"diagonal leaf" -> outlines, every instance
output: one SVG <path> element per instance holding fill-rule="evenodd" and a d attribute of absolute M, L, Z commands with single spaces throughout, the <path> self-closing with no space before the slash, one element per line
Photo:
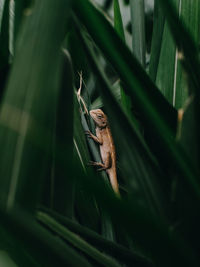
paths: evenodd
<path fill-rule="evenodd" d="M 122 262 L 125 262 L 128 266 L 134 264 L 136 265 L 134 266 L 151 266 L 151 264 L 149 260 L 141 256 L 134 252 L 129 250 L 122 246 L 117 243 L 112 242 L 104 238 L 100 235 L 90 229 L 70 220 L 69 219 L 54 212 L 45 208 L 41 208 L 42 212 L 44 212 L 50 215 L 54 218 L 61 224 L 82 237 L 94 246 L 103 251 L 107 254 L 110 255 L 118 260 Z"/>
<path fill-rule="evenodd" d="M 54 232 L 77 248 L 88 256 L 95 260 L 98 264 L 100 264 L 104 266 L 121 266 L 113 259 L 112 259 L 108 256 L 98 251 L 95 247 L 91 246 L 91 245 L 79 236 L 75 234 L 71 231 L 57 222 L 57 221 L 45 213 L 39 212 L 37 217 L 39 220 L 41 222 L 51 229 Z"/>
<path fill-rule="evenodd" d="M 86 226 L 91 229 L 98 231 L 99 229 L 99 214 L 98 209 L 94 200 L 94 196 L 88 196 L 83 189 L 80 184 L 76 183 L 76 196 L 75 194 L 77 204 L 76 207 L 76 211 L 78 215 L 79 220 L 78 220 L 81 224 L 82 225 Z M 84 173 L 87 173 L 88 166 L 87 165 L 90 159 L 88 148 L 86 141 L 86 139 L 81 122 L 81 118 L 79 109 L 79 105 L 77 100 L 77 96 L 75 94 L 74 99 L 74 127 L 73 125 L 74 131 L 73 130 L 74 134 L 73 140 L 74 144 L 74 159 L 81 164 Z"/>
<path fill-rule="evenodd" d="M 17 239 L 21 245 L 23 249 L 25 248 L 28 253 L 32 256 L 39 265 L 46 266 L 91 266 L 88 262 L 84 257 L 79 255 L 75 250 L 66 244 L 59 238 L 48 231 L 38 223 L 27 213 L 16 208 L 10 213 L 6 213 L 0 209 L 1 221 L 0 226 L 10 233 L 12 233 L 13 237 Z"/>
<path fill-rule="evenodd" d="M 115 238 L 114 234 L 114 230 L 111 223 L 109 214 L 105 214 L 104 212 L 105 211 L 100 208 L 102 229 L 102 235 L 109 240 L 113 241 Z M 98 148 L 94 141 L 88 138 L 88 144 L 94 161 L 98 162 L 102 162 L 101 156 Z M 81 116 L 82 124 L 84 131 L 88 131 L 89 129 L 85 116 L 82 113 Z M 106 172 L 104 170 L 100 175 L 103 179 L 106 184 L 110 187 L 108 176 Z"/>
<path fill-rule="evenodd" d="M 1 239 L 0 246 L 1 250 L 8 252 L 11 258 L 17 265 L 18 266 L 28 266 L 33 267 L 37 266 L 37 262 L 32 255 L 29 254 L 26 247 L 22 245 L 22 243 L 16 237 L 16 236 L 7 229 L 1 225 L 0 226 L 0 231 Z M 8 266 L 6 265 L 5 265 L 6 267 Z"/>

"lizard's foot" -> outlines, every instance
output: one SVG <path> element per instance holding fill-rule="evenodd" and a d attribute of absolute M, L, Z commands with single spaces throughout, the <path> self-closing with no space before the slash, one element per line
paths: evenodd
<path fill-rule="evenodd" d="M 87 137 L 92 138 L 91 135 L 93 134 L 88 130 L 86 130 L 85 133 Z"/>
<path fill-rule="evenodd" d="M 94 166 L 98 166 L 104 168 L 105 167 L 104 164 L 103 164 L 99 162 L 90 161 L 88 164 Z"/>
<path fill-rule="evenodd" d="M 106 169 L 110 168 L 101 163 L 97 162 L 90 161 L 89 164 L 90 165 L 100 167 L 102 168 L 97 169 L 97 171 L 108 170 Z"/>

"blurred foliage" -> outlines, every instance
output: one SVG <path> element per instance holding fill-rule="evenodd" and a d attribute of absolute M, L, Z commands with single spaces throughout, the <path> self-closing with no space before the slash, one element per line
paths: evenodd
<path fill-rule="evenodd" d="M 199 227 L 200 221 L 199 206 L 200 202 L 199 159 L 200 150 L 199 139 L 200 128 L 198 123 L 200 86 L 199 80 L 200 4 L 198 0 L 187 1 L 181 0 L 130 1 L 114 0 L 91 1 L 49 0 L 12 0 L 8 1 L 0 0 L 0 195 L 0 250 L 0 265 L 9 266 L 133 266 L 140 267 L 199 266 Z M 85 131 L 91 130 L 95 135 L 95 124 L 87 111 L 100 108 L 107 114 L 117 153 L 117 173 L 121 198 L 116 197 L 112 189 L 106 171 L 97 172 L 88 164 L 89 160 L 100 162 L 101 158 L 98 145 L 85 136 Z"/>

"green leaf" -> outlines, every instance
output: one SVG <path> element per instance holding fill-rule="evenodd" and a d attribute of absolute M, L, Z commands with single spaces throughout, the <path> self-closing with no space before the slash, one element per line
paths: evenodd
<path fill-rule="evenodd" d="M 182 1 L 181 4 L 181 8 L 180 17 L 181 21 L 183 21 L 186 28 L 188 30 L 192 37 L 195 43 L 198 45 L 200 40 L 199 36 L 200 28 L 200 6 L 199 1 Z M 189 80 L 189 78 L 182 65 L 181 60 L 182 62 L 182 57 L 181 52 L 179 55 L 178 53 L 177 68 L 176 90 L 174 93 L 175 95 L 175 104 L 176 108 L 182 108 L 185 103 L 188 97 L 188 95 L 190 95 L 192 91 L 190 87 Z"/>
<path fill-rule="evenodd" d="M 5 230 L 12 234 L 13 238 L 16 238 L 19 243 L 19 249 L 21 245 L 23 250 L 24 248 L 33 258 L 37 263 L 37 265 L 29 265 L 32 266 L 36 266 L 40 265 L 45 266 L 91 266 L 88 262 L 84 257 L 79 255 L 79 253 L 65 243 L 59 238 L 55 235 L 48 231 L 42 226 L 37 223 L 34 218 L 27 213 L 16 208 L 9 213 L 5 213 L 2 209 L 0 210 L 1 220 L 0 226 Z"/>
<path fill-rule="evenodd" d="M 101 207 L 100 208 L 101 219 L 102 235 L 107 239 L 112 241 L 115 240 L 114 230 L 111 223 L 109 214 L 105 214 Z M 88 138 L 88 143 L 92 156 L 93 160 L 96 162 L 102 162 L 102 161 L 99 149 L 95 143 L 92 139 Z M 100 175 L 106 184 L 110 187 L 111 187 L 108 176 L 105 170 L 100 173 Z M 90 130 L 87 123 L 85 116 L 82 114 L 81 113 L 81 118 L 84 131 L 86 131 Z M 99 178 L 97 175 L 97 179 Z"/>
<path fill-rule="evenodd" d="M 112 88 L 112 92 L 118 102 L 120 102 L 120 97 L 121 99 L 120 92 L 121 94 L 120 89 L 121 91 L 120 81 L 118 80 L 112 85 L 111 90 Z M 103 104 L 101 96 L 100 96 L 94 100 L 91 105 L 91 109 L 95 109 L 102 108 L 103 106 Z"/>
<path fill-rule="evenodd" d="M 26 246 L 19 241 L 21 240 L 17 238 L 9 228 L 6 228 L 1 225 L 0 226 L 0 233 L 1 237 L 0 248 L 5 251 L 9 253 L 9 255 L 14 262 L 19 266 L 34 266 L 32 267 L 38 266 L 36 259 L 32 256 L 34 255 L 30 255 L 30 250 L 28 253 Z"/>
<path fill-rule="evenodd" d="M 13 30 L 14 34 L 14 38 L 13 43 L 14 49 L 15 51 L 15 46 L 17 42 L 17 37 L 20 30 L 20 26 L 22 25 L 23 18 L 24 20 L 26 15 L 27 16 L 30 14 L 28 14 L 31 10 L 31 4 L 32 0 L 17 0 L 19 1 L 14 1 L 14 28 Z"/>
<path fill-rule="evenodd" d="M 9 58 L 9 1 L 4 1 L 6 2 L 2 3 L 1 9 L 1 13 L 0 36 L 0 66 L 1 68 L 8 64 Z"/>
<path fill-rule="evenodd" d="M 119 2 L 118 0 L 114 0 L 114 27 L 116 31 L 122 40 L 125 42 L 125 37 L 123 25 Z M 129 116 L 131 116 L 131 103 L 130 99 L 126 93 L 125 93 L 123 88 L 121 84 L 120 88 L 121 96 L 121 102 L 124 108 L 124 109 Z"/>
<path fill-rule="evenodd" d="M 162 43 L 165 20 L 165 17 L 159 4 L 159 0 L 155 0 L 154 13 L 153 20 L 154 18 L 153 27 L 153 31 L 151 48 L 151 52 L 149 70 L 149 74 L 152 80 L 155 82 L 157 74 L 159 61 Z"/>
<path fill-rule="evenodd" d="M 119 2 L 118 0 L 114 0 L 114 27 L 118 34 L 125 43 L 125 38 L 123 25 L 122 18 L 120 10 Z"/>
<path fill-rule="evenodd" d="M 76 204 L 76 211 L 78 215 L 79 221 L 82 225 L 86 226 L 91 229 L 98 231 L 99 229 L 99 213 L 98 209 L 94 200 L 94 196 L 90 196 L 87 194 L 85 192 L 80 184 L 76 182 L 75 194 L 77 206 Z M 81 121 L 81 115 L 79 109 L 79 104 L 77 100 L 77 96 L 75 94 L 74 99 L 74 127 L 73 125 L 74 131 L 73 141 L 74 143 L 74 158 L 76 162 L 80 162 L 80 164 L 84 173 L 87 173 L 88 169 L 87 165 L 90 160 L 90 157 L 87 144 L 86 142 L 86 138 Z"/>
<path fill-rule="evenodd" d="M 2 3 L 1 1 L 0 12 L 1 12 L 0 15 L 0 79 L 1 83 L 0 84 L 0 100 L 1 100 L 8 73 L 9 67 L 9 54 L 10 56 L 9 49 L 9 1 L 3 1 Z"/>
<path fill-rule="evenodd" d="M 175 91 L 174 84 L 174 80 L 176 76 L 177 70 L 177 61 L 175 64 L 176 51 L 176 47 L 173 39 L 170 32 L 167 22 L 165 21 L 163 33 L 162 42 L 159 61 L 158 66 L 156 78 L 156 83 L 167 100 L 172 104 L 174 104 L 174 89 Z"/>
<path fill-rule="evenodd" d="M 73 218 L 74 214 L 74 181 L 70 177 L 72 170 L 72 164 L 71 164 L 73 152 L 73 119 L 73 99 L 74 95 L 73 84 L 73 75 L 72 64 L 70 56 L 67 50 L 63 50 L 63 67 L 60 88 L 58 98 L 58 102 L 56 106 L 56 124 L 55 131 L 53 163 L 52 171 L 52 175 L 51 179 L 53 194 L 52 204 L 54 209 L 64 215 L 68 216 L 69 218 Z"/>
<path fill-rule="evenodd" d="M 149 260 L 136 253 L 135 252 L 125 248 L 117 243 L 112 242 L 104 238 L 100 235 L 90 229 L 70 220 L 69 219 L 54 212 L 45 208 L 41 208 L 42 212 L 44 212 L 48 214 L 54 218 L 61 224 L 78 235 L 79 235 L 94 246 L 95 247 L 109 255 L 110 255 L 115 258 L 119 261 L 126 263 L 128 266 L 133 264 L 136 266 L 140 265 L 145 266 L 151 266 L 151 264 Z"/>
<path fill-rule="evenodd" d="M 145 32 L 145 19 L 144 4 L 144 0 L 133 0 L 131 1 L 130 2 L 131 14 L 132 34 L 132 43 L 133 53 L 143 67 L 144 69 L 146 65 L 146 51 Z"/>
<path fill-rule="evenodd" d="M 38 216 L 39 221 L 40 221 L 47 226 L 54 232 L 78 249 L 93 259 L 99 264 L 100 264 L 104 266 L 121 266 L 113 259 L 112 259 L 108 256 L 100 252 L 94 247 L 92 246 L 87 242 L 79 236 L 75 234 L 71 231 L 57 222 L 57 221 L 45 213 L 39 212 L 37 218 Z"/>
<path fill-rule="evenodd" d="M 8 253 L 5 252 L 7 251 L 0 251 L 0 264 L 1 266 L 12 267 L 17 267 L 17 266 L 13 260 L 9 257 Z"/>
<path fill-rule="evenodd" d="M 69 10 L 69 1 L 61 1 L 57 2 L 45 0 L 36 2 L 32 15 L 28 17 L 20 34 L 19 40 L 23 41 L 26 45 L 18 47 L 6 91 L 1 105 L 0 114 L 0 138 L 1 152 L 0 156 L 1 166 L 0 173 L 1 201 L 8 209 L 18 204 L 32 211 L 34 210 L 43 181 L 48 172 L 53 137 L 56 102 L 58 97 L 61 63 L 60 48 L 63 36 L 65 26 L 63 22 L 66 16 L 66 10 Z"/>

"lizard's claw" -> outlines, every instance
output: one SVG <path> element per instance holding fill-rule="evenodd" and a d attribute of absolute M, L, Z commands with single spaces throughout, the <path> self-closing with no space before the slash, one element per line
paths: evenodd
<path fill-rule="evenodd" d="M 91 161 L 89 161 L 88 165 L 97 166 L 97 162 Z"/>
<path fill-rule="evenodd" d="M 102 167 L 102 168 L 97 169 L 97 171 L 102 171 L 108 169 L 106 167 Z"/>

